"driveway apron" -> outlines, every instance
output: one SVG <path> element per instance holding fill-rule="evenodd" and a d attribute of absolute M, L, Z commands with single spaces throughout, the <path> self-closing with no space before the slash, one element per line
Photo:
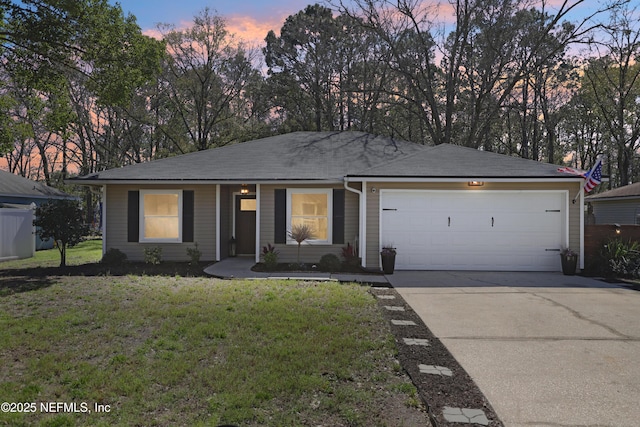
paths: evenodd
<path fill-rule="evenodd" d="M 430 272 L 399 271 L 387 277 L 390 282 L 475 381 L 506 426 L 638 426 L 640 412 L 640 292 L 588 278 L 564 276 L 558 273 Z"/>

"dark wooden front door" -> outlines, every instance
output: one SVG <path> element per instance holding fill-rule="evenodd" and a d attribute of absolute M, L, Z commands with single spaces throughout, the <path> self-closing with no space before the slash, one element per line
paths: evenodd
<path fill-rule="evenodd" d="M 255 255 L 256 235 L 256 199 L 255 195 L 243 196 L 235 195 L 235 225 L 236 253 L 239 255 Z"/>

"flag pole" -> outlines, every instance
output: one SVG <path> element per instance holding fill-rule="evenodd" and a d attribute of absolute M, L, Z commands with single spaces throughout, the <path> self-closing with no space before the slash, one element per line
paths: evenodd
<path fill-rule="evenodd" d="M 581 186 L 581 188 L 574 198 L 573 197 L 572 204 L 575 204 L 578 198 L 581 194 L 584 188 L 584 186 Z"/>
<path fill-rule="evenodd" d="M 600 170 L 602 161 L 602 157 L 598 154 L 597 159 L 595 164 L 584 177 L 585 181 L 583 182 L 580 190 L 577 194 L 572 201 L 572 204 L 575 204 L 578 198 L 584 191 L 587 184 L 590 180 L 597 168 L 600 174 Z M 598 181 L 594 184 L 596 185 L 600 183 L 600 178 L 598 175 Z M 593 186 L 586 191 L 589 191 L 592 189 L 594 185 Z"/>

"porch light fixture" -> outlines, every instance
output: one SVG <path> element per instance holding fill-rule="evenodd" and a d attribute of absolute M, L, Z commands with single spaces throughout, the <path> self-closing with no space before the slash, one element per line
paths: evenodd
<path fill-rule="evenodd" d="M 242 184 L 240 193 L 243 195 L 247 195 L 249 192 L 248 186 L 246 184 Z"/>
<path fill-rule="evenodd" d="M 484 182 L 482 181 L 469 181 L 468 184 L 468 186 L 483 186 L 484 184 Z"/>
<path fill-rule="evenodd" d="M 616 223 L 614 225 L 615 230 L 615 234 L 618 235 L 622 234 L 621 233 L 621 228 L 620 224 Z"/>

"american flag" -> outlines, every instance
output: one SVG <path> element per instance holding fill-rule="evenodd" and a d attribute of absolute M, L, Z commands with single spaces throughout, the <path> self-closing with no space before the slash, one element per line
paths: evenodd
<path fill-rule="evenodd" d="M 559 171 L 557 172 L 567 173 L 580 176 L 585 177 L 586 173 L 586 172 L 581 170 L 569 167 L 563 167 L 556 169 Z"/>
<path fill-rule="evenodd" d="M 586 181 L 584 185 L 584 190 L 588 193 L 599 184 L 601 183 L 602 177 L 602 163 L 601 158 L 599 158 L 593 168 L 589 171 L 585 177 Z"/>

